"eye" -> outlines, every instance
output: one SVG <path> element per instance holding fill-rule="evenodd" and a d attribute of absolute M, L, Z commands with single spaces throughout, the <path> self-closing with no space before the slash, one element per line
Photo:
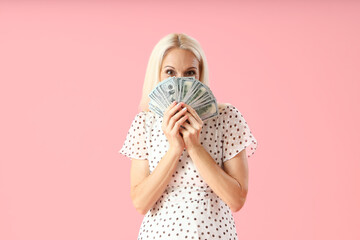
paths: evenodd
<path fill-rule="evenodd" d="M 170 75 L 174 72 L 173 71 L 169 69 L 165 71 L 169 76 Z M 169 74 L 169 70 L 171 73 Z"/>
<path fill-rule="evenodd" d="M 188 74 L 191 75 L 195 75 L 195 71 L 192 70 L 187 72 L 189 73 L 193 72 L 193 74 Z"/>

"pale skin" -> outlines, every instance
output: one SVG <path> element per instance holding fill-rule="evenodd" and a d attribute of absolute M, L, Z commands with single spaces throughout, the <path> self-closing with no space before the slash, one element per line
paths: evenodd
<path fill-rule="evenodd" d="M 179 159 L 185 147 L 201 176 L 210 187 L 230 208 L 232 212 L 237 212 L 242 208 L 245 202 L 248 190 L 248 167 L 246 151 L 245 149 L 224 163 L 223 170 L 200 143 L 200 134 L 203 124 L 203 122 L 194 109 L 190 106 L 184 103 L 177 105 L 174 103 L 165 110 L 162 125 L 162 129 L 169 143 L 169 148 L 156 167 L 150 175 L 148 160 L 138 159 L 132 159 L 131 164 L 131 198 L 137 211 L 143 215 L 147 213 L 164 192 L 177 166 Z M 182 77 L 192 76 L 200 80 L 199 62 L 191 51 L 176 48 L 169 51 L 162 61 L 160 80 L 162 81 L 171 76 Z M 184 106 L 186 109 L 182 110 Z"/>

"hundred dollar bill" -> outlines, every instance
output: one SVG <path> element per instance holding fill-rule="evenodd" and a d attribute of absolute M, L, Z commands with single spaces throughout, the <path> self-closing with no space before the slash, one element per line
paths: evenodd
<path fill-rule="evenodd" d="M 178 95 L 177 82 L 176 78 L 172 77 L 173 78 L 169 78 L 169 79 L 158 86 L 158 90 L 161 92 L 164 99 L 167 103 L 167 105 L 169 105 L 174 101 L 176 101 Z"/>
<path fill-rule="evenodd" d="M 194 84 L 196 80 L 194 79 L 180 79 L 179 84 L 183 85 L 182 86 L 182 89 L 180 99 L 180 101 L 187 103 L 186 100 L 187 100 L 187 96 L 189 96 L 192 91 L 193 88 L 192 87 Z"/>
<path fill-rule="evenodd" d="M 202 120 L 204 121 L 205 120 L 213 117 L 217 115 L 218 115 L 218 108 L 215 100 L 212 101 L 205 105 L 194 108 L 194 109 Z"/>
<path fill-rule="evenodd" d="M 194 109 L 202 120 L 204 120 L 212 117 L 218 115 L 218 108 L 217 104 L 216 99 L 209 87 L 202 83 L 198 80 L 193 77 L 169 77 L 155 86 L 155 88 L 150 92 L 149 96 L 150 100 L 149 105 L 149 110 L 162 117 L 163 117 L 164 112 L 167 108 L 173 101 L 182 102 L 186 103 Z"/>

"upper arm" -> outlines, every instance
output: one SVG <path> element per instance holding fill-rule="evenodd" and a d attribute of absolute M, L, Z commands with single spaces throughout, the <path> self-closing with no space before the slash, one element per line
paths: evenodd
<path fill-rule="evenodd" d="M 244 149 L 241 151 L 236 155 L 232 158 L 224 162 L 224 171 L 237 180 L 240 184 L 244 192 L 245 198 L 248 190 L 248 164 L 246 152 L 246 149 Z"/>
<path fill-rule="evenodd" d="M 146 159 L 138 159 L 132 158 L 131 161 L 130 179 L 131 185 L 131 196 L 132 200 L 134 196 L 134 191 L 133 191 L 137 185 L 143 181 L 149 174 L 149 161 Z"/>

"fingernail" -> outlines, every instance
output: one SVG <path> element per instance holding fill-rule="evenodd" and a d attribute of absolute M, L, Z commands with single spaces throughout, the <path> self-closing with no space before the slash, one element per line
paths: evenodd
<path fill-rule="evenodd" d="M 186 110 L 188 108 L 186 107 L 185 107 L 181 110 Z"/>
<path fill-rule="evenodd" d="M 178 106 L 182 103 L 180 102 L 176 105 Z"/>
<path fill-rule="evenodd" d="M 175 101 L 171 104 L 174 105 L 176 104 L 176 101 Z"/>

